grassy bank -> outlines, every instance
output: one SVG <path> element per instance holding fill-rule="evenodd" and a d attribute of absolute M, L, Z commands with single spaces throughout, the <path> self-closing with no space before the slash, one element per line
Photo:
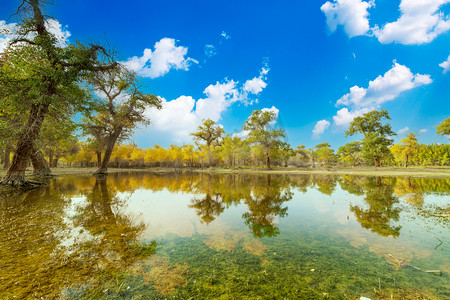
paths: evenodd
<path fill-rule="evenodd" d="M 181 169 L 169 168 L 112 168 L 108 169 L 108 173 L 141 172 L 164 173 L 170 173 L 180 171 L 180 170 L 204 173 L 221 174 L 284 174 L 288 175 L 305 174 L 344 175 L 388 176 L 432 177 L 450 177 L 450 167 L 412 167 L 408 168 L 386 167 L 377 168 L 371 167 L 339 168 L 318 168 L 314 169 L 306 168 L 274 168 L 270 170 L 263 168 L 252 168 L 240 167 L 238 168 L 216 168 L 194 169 L 185 168 Z M 66 177 L 71 176 L 91 176 L 96 170 L 96 168 L 54 168 L 52 171 L 54 175 Z M 32 170 L 31 168 L 26 171 L 26 177 L 32 177 Z M 0 176 L 4 176 L 6 171 L 1 169 Z"/>

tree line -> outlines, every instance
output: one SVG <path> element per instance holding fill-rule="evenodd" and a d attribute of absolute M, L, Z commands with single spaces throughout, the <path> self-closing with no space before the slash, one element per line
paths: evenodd
<path fill-rule="evenodd" d="M 124 141 L 119 141 L 110 153 L 109 166 L 119 168 L 167 167 L 174 168 L 230 167 L 269 167 L 273 166 L 284 167 L 336 167 L 381 166 L 450 166 L 450 144 L 419 144 L 415 133 L 410 133 L 396 144 L 385 135 L 376 138 L 363 136 L 361 141 L 350 142 L 340 147 L 336 151 L 327 143 L 321 143 L 312 148 L 306 148 L 303 144 L 294 148 L 284 141 L 285 134 L 284 130 L 271 128 L 276 116 L 273 112 L 256 110 L 249 118 L 250 122 L 261 124 L 261 118 L 266 124 L 249 131 L 245 138 L 234 135 L 226 134 L 223 128 L 210 119 L 205 120 L 192 135 L 196 144 L 172 145 L 166 148 L 158 145 L 145 149 Z M 49 163 L 50 167 L 100 167 L 104 161 L 100 158 L 107 141 L 97 134 L 98 127 L 87 126 L 89 138 L 79 142 L 74 136 L 70 135 L 58 142 L 54 141 L 45 144 L 41 153 Z M 386 111 L 374 111 L 355 119 L 347 132 L 351 134 L 354 128 L 363 121 L 374 116 L 388 116 Z M 447 135 L 444 124 L 449 123 L 447 119 L 438 127 L 437 131 Z M 2 162 L 6 168 L 9 161 L 5 158 L 9 155 L 3 147 Z M 388 124 L 380 123 L 386 133 Z M 242 127 L 249 130 L 248 121 Z"/>

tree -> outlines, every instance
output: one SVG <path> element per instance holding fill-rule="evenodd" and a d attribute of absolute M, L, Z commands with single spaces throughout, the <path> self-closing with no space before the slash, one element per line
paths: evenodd
<path fill-rule="evenodd" d="M 282 138 L 285 138 L 285 131 L 281 129 L 275 129 L 270 127 L 275 121 L 277 117 L 276 113 L 272 111 L 254 110 L 243 126 L 243 130 L 249 131 L 248 140 L 251 144 L 261 146 L 265 154 L 266 160 L 266 165 L 267 169 L 270 169 L 270 154 L 271 150 L 278 149 L 282 144 Z"/>
<path fill-rule="evenodd" d="M 218 144 L 221 140 L 224 133 L 224 130 L 222 126 L 217 124 L 213 120 L 209 119 L 202 119 L 202 124 L 198 126 L 197 131 L 191 134 L 196 142 L 204 141 L 206 146 L 207 156 L 208 156 L 209 166 L 211 166 L 212 157 L 211 152 L 211 147 L 214 147 L 214 144 Z"/>
<path fill-rule="evenodd" d="M 30 16 L 23 19 L 16 39 L 12 40 L 0 59 L 0 81 L 1 85 L 0 100 L 8 99 L 14 103 L 13 109 L 19 109 L 29 117 L 18 139 L 12 162 L 2 183 L 17 186 L 25 186 L 25 171 L 35 142 L 38 137 L 41 127 L 46 116 L 52 107 L 65 107 L 82 106 L 86 103 L 83 91 L 78 85 L 86 73 L 93 71 L 99 71 L 116 68 L 116 63 L 103 64 L 99 57 L 108 54 L 104 48 L 96 45 L 86 46 L 79 44 L 60 47 L 57 38 L 47 30 L 46 19 L 41 11 L 43 0 L 23 0 L 19 8 Z"/>
<path fill-rule="evenodd" d="M 335 156 L 334 151 L 329 144 L 325 142 L 325 143 L 318 144 L 315 148 L 315 153 L 318 161 L 325 164 L 327 167 L 333 160 L 334 162 Z"/>
<path fill-rule="evenodd" d="M 361 160 L 360 156 L 361 152 L 361 146 L 360 142 L 354 141 L 356 142 L 351 142 L 346 144 L 343 146 L 339 147 L 338 151 L 338 155 L 341 162 L 347 165 L 356 166 L 361 164 L 360 160 Z"/>
<path fill-rule="evenodd" d="M 390 148 L 395 157 L 396 161 L 397 160 L 403 161 L 405 169 L 406 167 L 407 169 L 410 159 L 412 159 L 418 154 L 419 148 L 420 147 L 417 140 L 416 135 L 413 133 L 409 133 L 407 137 L 406 138 L 401 140 L 399 143 L 394 145 Z"/>
<path fill-rule="evenodd" d="M 149 124 L 150 120 L 145 114 L 145 108 L 152 107 L 161 108 L 161 100 L 157 97 L 151 94 L 145 94 L 140 89 L 136 75 L 122 67 L 100 72 L 94 72 L 89 80 L 98 95 L 102 96 L 98 99 L 99 103 L 96 108 L 98 114 L 92 117 L 88 118 L 86 127 L 96 128 L 102 132 L 105 139 L 105 152 L 101 164 L 98 169 L 94 174 L 98 175 L 107 173 L 107 168 L 115 145 L 118 140 L 128 138 L 137 126 L 143 124 Z"/>
<path fill-rule="evenodd" d="M 382 124 L 381 120 L 384 118 L 390 121 L 389 113 L 385 110 L 378 111 L 374 110 L 355 118 L 351 123 L 349 128 L 346 132 L 346 136 L 352 136 L 358 133 L 362 134 L 363 138 L 361 142 L 362 146 L 362 156 L 367 160 L 373 160 L 376 167 L 380 167 L 382 158 L 386 157 L 390 154 L 389 147 L 393 142 L 389 137 L 396 135 L 392 130 L 390 124 Z"/>
<path fill-rule="evenodd" d="M 442 135 L 447 136 L 450 140 L 450 118 L 446 118 L 441 124 L 437 126 L 437 130 L 436 133 Z"/>

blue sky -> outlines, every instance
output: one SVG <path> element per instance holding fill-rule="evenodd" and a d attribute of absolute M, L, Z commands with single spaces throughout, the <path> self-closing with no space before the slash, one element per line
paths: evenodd
<path fill-rule="evenodd" d="M 68 43 L 74 41 L 107 43 L 117 51 L 119 59 L 141 74 L 146 91 L 164 98 L 163 111 L 148 111 L 153 123 L 147 128 L 141 128 L 134 138 L 140 147 L 152 147 L 155 143 L 165 146 L 190 142 L 189 132 L 194 131 L 204 117 L 210 117 L 224 126 L 226 132 L 237 133 L 253 109 L 274 109 L 279 115 L 279 125 L 287 130 L 288 139 L 292 146 L 304 144 L 309 148 L 327 140 L 335 149 L 356 138 L 345 138 L 344 132 L 352 118 L 372 109 L 388 109 L 394 131 L 400 132 L 396 139 L 403 138 L 408 131 L 418 133 L 419 142 L 428 143 L 434 142 L 445 143 L 449 139 L 435 135 L 435 126 L 450 116 L 450 72 L 446 73 L 450 66 L 450 0 L 363 0 L 245 1 L 126 1 L 97 1 L 75 0 L 58 2 L 47 8 L 47 14 L 60 22 L 54 27 Z M 16 8 L 18 1 L 2 3 L 0 27 L 11 26 L 16 20 L 8 17 Z M 0 44 L 7 40 L 9 36 L 0 36 Z"/>

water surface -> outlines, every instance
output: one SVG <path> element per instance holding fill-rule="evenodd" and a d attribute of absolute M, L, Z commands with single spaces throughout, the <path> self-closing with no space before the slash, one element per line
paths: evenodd
<path fill-rule="evenodd" d="M 43 188 L 26 192 L 16 192 L 0 196 L 0 299 L 27 298 L 103 298 L 158 299 L 259 298 L 358 299 L 362 296 L 381 299 L 404 298 L 450 299 L 450 247 L 449 212 L 450 179 L 309 175 L 219 175 L 180 173 L 168 174 L 137 173 L 133 174 L 111 174 L 107 178 L 81 177 L 53 179 Z"/>

